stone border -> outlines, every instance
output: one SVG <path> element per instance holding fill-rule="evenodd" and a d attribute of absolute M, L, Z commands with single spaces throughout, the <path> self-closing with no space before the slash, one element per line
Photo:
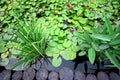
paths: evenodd
<path fill-rule="evenodd" d="M 120 69 L 117 73 L 113 72 L 107 73 L 103 72 L 99 72 L 96 74 L 85 74 L 82 72 L 78 71 L 74 71 L 74 72 L 70 69 L 66 67 L 64 67 L 58 72 L 53 71 L 49 71 L 46 69 L 42 68 L 38 70 L 33 69 L 35 68 L 30 67 L 25 70 L 23 71 L 18 71 L 12 72 L 5 70 L 3 70 L 0 74 L 0 80 L 120 80 Z"/>

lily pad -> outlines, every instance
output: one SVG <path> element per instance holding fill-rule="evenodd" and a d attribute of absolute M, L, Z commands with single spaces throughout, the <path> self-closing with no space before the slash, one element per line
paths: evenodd
<path fill-rule="evenodd" d="M 63 44 L 64 47 L 67 48 L 71 46 L 71 41 L 69 41 L 65 40 Z"/>
<path fill-rule="evenodd" d="M 57 57 L 59 58 L 54 58 L 52 59 L 52 63 L 54 67 L 57 67 L 61 65 L 62 61 L 61 57 Z"/>
<path fill-rule="evenodd" d="M 60 55 L 66 60 L 72 60 L 76 58 L 76 52 L 66 49 L 66 50 L 60 52 Z"/>

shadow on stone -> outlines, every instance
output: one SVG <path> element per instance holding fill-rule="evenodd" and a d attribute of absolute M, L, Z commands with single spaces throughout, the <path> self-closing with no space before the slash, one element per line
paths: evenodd
<path fill-rule="evenodd" d="M 12 76 L 12 80 L 21 80 L 22 76 L 22 71 L 16 71 L 18 72 L 14 72 Z"/>
<path fill-rule="evenodd" d="M 58 80 L 59 77 L 57 72 L 53 71 L 49 73 L 48 80 Z"/>
<path fill-rule="evenodd" d="M 35 76 L 35 70 L 31 67 L 30 67 L 24 71 L 23 74 L 23 80 L 33 80 Z"/>
<path fill-rule="evenodd" d="M 48 71 L 46 69 L 42 69 L 42 68 L 38 70 L 36 74 L 36 80 L 46 80 L 48 76 Z"/>
<path fill-rule="evenodd" d="M 98 72 L 97 76 L 98 80 L 109 80 L 109 76 L 104 72 Z"/>
<path fill-rule="evenodd" d="M 73 80 L 73 71 L 71 69 L 64 67 L 59 71 L 60 80 Z"/>
<path fill-rule="evenodd" d="M 79 71 L 75 71 L 74 80 L 85 80 L 85 74 L 84 73 Z"/>
<path fill-rule="evenodd" d="M 86 78 L 86 80 L 97 80 L 96 76 L 92 74 L 88 74 Z"/>
<path fill-rule="evenodd" d="M 118 73 L 112 72 L 110 74 L 110 80 L 120 80 L 120 75 L 116 74 Z"/>

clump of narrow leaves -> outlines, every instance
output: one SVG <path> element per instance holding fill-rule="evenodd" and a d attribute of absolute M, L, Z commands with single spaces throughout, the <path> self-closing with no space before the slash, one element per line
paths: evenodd
<path fill-rule="evenodd" d="M 48 38 L 48 32 L 49 34 L 48 30 L 46 34 L 46 30 L 45 27 L 41 27 L 41 25 L 39 25 L 39 20 L 35 21 L 34 20 L 31 22 L 27 22 L 19 21 L 19 23 L 16 27 L 16 29 L 15 27 L 16 31 L 15 35 L 16 34 L 18 38 L 17 40 L 11 40 L 14 42 L 18 43 L 19 45 L 20 46 L 16 47 L 20 52 L 21 53 L 14 55 L 16 56 L 21 59 L 20 60 L 20 61 L 13 66 L 12 69 L 21 64 L 23 64 L 24 67 L 28 66 L 30 63 L 40 58 L 45 58 L 45 51 Z"/>
<path fill-rule="evenodd" d="M 88 56 L 89 59 L 92 64 L 94 63 L 95 59 L 103 60 L 107 60 L 109 59 L 114 65 L 116 67 L 119 69 L 120 69 L 120 25 L 114 26 L 113 27 L 110 23 L 110 20 L 107 18 L 105 18 L 105 23 L 102 27 L 92 28 L 91 33 L 89 33 L 89 32 L 85 30 L 84 33 L 78 33 L 78 37 L 79 37 L 81 41 L 80 40 L 79 44 L 81 48 L 81 53 L 80 51 L 79 56 L 84 56 L 84 55 Z"/>

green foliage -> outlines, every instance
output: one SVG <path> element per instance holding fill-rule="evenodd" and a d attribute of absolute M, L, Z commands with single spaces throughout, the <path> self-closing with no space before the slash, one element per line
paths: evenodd
<path fill-rule="evenodd" d="M 96 58 L 97 59 L 104 60 L 109 59 L 114 65 L 116 67 L 119 69 L 120 69 L 120 53 L 119 55 L 120 49 L 120 32 L 117 31 L 120 31 L 120 25 L 114 26 L 113 27 L 110 23 L 110 20 L 107 18 L 105 18 L 105 23 L 103 27 L 92 28 L 91 33 L 87 33 L 89 32 L 85 30 L 84 33 L 80 34 L 81 33 L 77 33 L 79 38 L 80 38 L 81 41 L 78 43 L 80 43 L 79 45 L 81 48 L 81 53 L 80 51 L 79 56 L 82 56 L 87 55 L 91 63 L 93 64 Z"/>
<path fill-rule="evenodd" d="M 17 40 L 10 40 L 12 41 L 19 44 L 18 48 L 17 46 L 16 48 L 21 52 L 17 54 L 12 54 L 20 58 L 22 59 L 12 67 L 15 68 L 16 66 L 17 64 L 17 66 L 24 63 L 23 67 L 24 66 L 25 67 L 33 61 L 39 59 L 39 58 L 43 58 L 47 57 L 45 55 L 45 51 L 47 43 L 49 32 L 46 31 L 49 31 L 39 25 L 39 21 L 41 20 L 37 20 L 37 22 L 35 21 L 30 22 L 26 22 L 24 23 L 23 21 L 19 21 L 19 23 L 16 28 L 16 33 L 15 33 L 18 37 L 19 40 L 15 41 Z"/>
<path fill-rule="evenodd" d="M 112 45 L 114 46 L 119 44 L 119 40 L 120 40 L 118 37 L 113 40 L 114 36 L 112 32 L 114 32 L 114 28 L 108 27 L 112 25 L 110 25 L 109 21 L 106 21 L 106 27 L 103 29 L 96 30 L 93 28 L 95 33 L 94 33 L 90 36 L 89 37 L 89 32 L 91 32 L 90 28 L 100 25 L 98 24 L 103 25 L 103 24 L 105 20 L 105 16 L 109 17 L 111 21 L 118 21 L 120 20 L 119 13 L 120 4 L 119 0 L 101 0 L 103 1 L 97 0 L 74 0 L 76 1 L 68 0 L 22 0 L 24 1 L 18 0 L 1 0 L 0 5 L 0 22 L 4 23 L 3 24 L 2 27 L 0 24 L 0 42 L 3 44 L 0 44 L 0 52 L 2 56 L 6 58 L 9 56 L 9 52 L 12 52 L 11 56 L 18 55 L 18 57 L 21 57 L 25 59 L 21 60 L 17 65 L 24 62 L 25 61 L 31 62 L 39 57 L 43 57 L 47 56 L 53 58 L 52 63 L 55 67 L 59 66 L 62 62 L 61 55 L 63 59 L 68 60 L 72 60 L 76 58 L 76 53 L 80 50 L 82 50 L 79 55 L 82 56 L 87 54 L 86 48 L 90 49 L 89 53 L 94 52 L 93 49 L 95 50 L 95 54 L 91 55 L 89 55 L 89 58 L 92 64 L 94 62 L 95 58 L 91 59 L 91 57 L 93 57 L 97 56 L 97 52 L 107 49 Z M 75 31 L 79 33 L 81 40 L 77 38 L 76 35 Z M 48 34 L 49 32 L 49 36 L 47 41 L 46 42 L 45 34 Z M 16 40 L 17 37 L 17 39 L 16 43 L 9 40 Z M 82 43 L 81 39 L 86 41 L 87 42 Z M 119 29 L 116 29 L 116 32 L 120 32 Z M 70 2 L 70 7 L 66 5 Z M 114 50 L 114 52 L 118 53 L 118 50 Z M 29 57 L 34 56 L 34 59 Z M 105 43 L 107 42 L 111 42 L 109 44 Z M 31 55 L 27 54 L 29 53 L 33 53 Z M 107 33 L 106 32 L 105 31 L 107 27 Z M 109 36 L 106 34 L 108 33 L 110 34 Z M 40 36 L 40 34 L 44 34 L 43 35 Z M 94 41 L 93 38 L 97 40 Z M 92 49 L 89 48 L 92 46 Z M 16 50 L 16 46 L 18 46 L 17 48 Z M 120 57 L 116 55 L 118 58 Z M 40 25 L 40 27 L 37 26 Z M 33 20 L 35 19 L 36 21 Z M 18 26 L 19 23 L 19 28 Z M 48 30 L 50 31 L 45 31 Z M 80 34 L 83 33 L 85 34 Z M 105 34 L 100 34 L 103 33 Z M 103 43 L 105 44 L 100 44 Z M 26 57 L 28 56 L 29 58 Z"/>

